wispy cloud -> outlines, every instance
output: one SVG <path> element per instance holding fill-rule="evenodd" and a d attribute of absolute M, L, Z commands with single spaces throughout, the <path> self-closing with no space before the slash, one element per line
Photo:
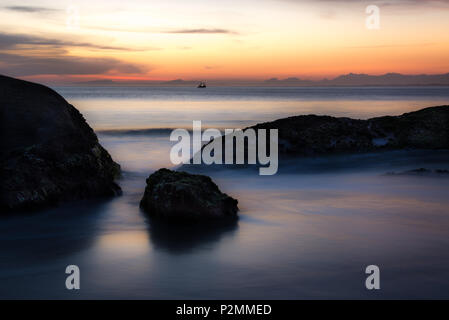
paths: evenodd
<path fill-rule="evenodd" d="M 143 25 L 139 27 L 115 26 L 89 25 L 83 25 L 83 28 L 93 30 L 99 30 L 109 32 L 133 33 L 160 34 L 228 34 L 237 35 L 241 33 L 233 30 L 222 28 L 195 28 L 173 29 L 163 29 L 154 27 L 150 27 Z"/>
<path fill-rule="evenodd" d="M 237 34 L 237 32 L 231 30 L 225 29 L 218 29 L 220 28 L 210 29 L 200 28 L 198 29 L 183 29 L 168 31 L 167 31 L 163 33 L 180 34 Z"/>
<path fill-rule="evenodd" d="M 80 42 L 61 40 L 28 35 L 0 33 L 0 72 L 15 76 L 52 75 L 76 75 L 99 74 L 117 73 L 128 74 L 138 74 L 143 73 L 141 66 L 131 63 L 127 63 L 115 58 L 93 57 L 82 57 L 69 55 L 66 47 L 83 47 L 95 49 L 110 50 L 131 50 L 131 49 Z"/>
<path fill-rule="evenodd" d="M 13 54 L 0 53 L 0 72 L 15 76 L 50 75 L 76 75 L 99 74 L 105 74 L 113 72 L 131 74 L 138 74 L 143 73 L 142 69 L 138 66 L 133 64 L 123 62 L 117 59 L 111 58 L 82 57 L 72 56 L 46 57 L 25 56 Z"/>
<path fill-rule="evenodd" d="M 375 2 L 389 4 L 424 4 L 424 5 L 428 4 L 449 3 L 449 0 L 396 0 L 392 1 L 384 0 L 318 0 L 320 3 L 321 2 L 326 2 L 335 3 L 339 2 L 352 3 L 371 2 L 371 3 Z M 299 2 L 310 2 L 312 1 L 310 0 L 284 0 L 282 1 Z M 311 2 L 315 2 L 316 0 L 314 0 Z"/>
<path fill-rule="evenodd" d="M 56 12 L 60 11 L 60 10 L 49 8 L 33 6 L 5 6 L 7 7 L 3 7 L 8 10 L 13 11 L 28 13 L 49 13 Z"/>
<path fill-rule="evenodd" d="M 0 33 L 0 49 L 14 49 L 24 45 L 47 46 L 56 48 L 65 47 L 83 47 L 95 49 L 109 50 L 126 51 L 135 51 L 152 50 L 156 50 L 159 48 L 150 48 L 142 49 L 128 48 L 113 46 L 102 45 L 94 44 L 86 42 L 80 42 L 46 38 L 38 36 L 33 36 L 18 34 Z"/>
<path fill-rule="evenodd" d="M 430 6 L 434 7 L 445 6 L 449 5 L 449 0 L 393 0 L 395 1 L 389 0 L 277 0 L 279 1 L 297 3 L 313 3 L 336 4 L 366 4 L 364 5 L 373 4 L 384 6 Z"/>
<path fill-rule="evenodd" d="M 378 49 L 387 48 L 406 47 L 417 47 L 430 46 L 435 45 L 435 43 L 431 43 L 430 42 L 426 43 L 406 44 L 386 44 L 376 45 L 356 46 L 347 46 L 344 48 L 357 49 Z"/>

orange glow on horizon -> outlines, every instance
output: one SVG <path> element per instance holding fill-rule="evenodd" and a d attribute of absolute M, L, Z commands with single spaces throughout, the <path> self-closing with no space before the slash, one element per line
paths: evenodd
<path fill-rule="evenodd" d="M 363 73 L 377 75 L 393 72 L 408 74 L 441 74 L 449 72 L 449 7 L 439 7 L 430 2 L 426 4 L 381 6 L 381 26 L 379 30 L 368 30 L 365 25 L 367 3 L 341 0 L 342 5 L 337 8 L 325 2 L 317 3 L 313 1 L 292 2 L 261 0 L 256 3 L 252 0 L 242 1 L 237 12 L 231 4 L 209 2 L 206 9 L 202 0 L 195 0 L 189 3 L 173 0 L 162 3 L 149 1 L 130 4 L 101 0 L 91 4 L 86 1 L 79 1 L 79 27 L 67 28 L 67 13 L 64 4 L 51 1 L 51 11 L 46 14 L 3 10 L 0 15 L 2 30 L 0 34 L 0 54 L 7 55 L 0 63 L 0 72 L 32 80 L 71 82 L 104 79 L 120 81 L 164 81 L 177 79 L 190 80 L 259 80 L 294 77 L 306 80 L 330 78 L 349 73 Z M 44 7 L 50 1 L 38 0 L 35 6 Z M 6 45 L 1 45 L 2 37 L 6 39 Z"/>

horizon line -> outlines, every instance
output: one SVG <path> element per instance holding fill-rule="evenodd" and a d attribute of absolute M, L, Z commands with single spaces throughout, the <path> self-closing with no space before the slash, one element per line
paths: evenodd
<path fill-rule="evenodd" d="M 9 76 L 33 82 L 66 85 L 140 85 L 169 85 L 176 86 L 189 85 L 201 82 L 208 82 L 216 85 L 233 84 L 259 84 L 272 85 L 276 84 L 289 85 L 313 85 L 332 84 L 332 82 L 352 82 L 361 82 L 360 85 L 365 81 L 370 80 L 374 81 L 382 79 L 384 77 L 396 77 L 396 79 L 388 79 L 397 81 L 406 80 L 410 78 L 423 81 L 428 80 L 436 80 L 428 78 L 436 78 L 441 77 L 444 79 L 436 79 L 443 81 L 445 85 L 449 85 L 449 72 L 443 73 L 430 73 L 408 74 L 396 72 L 390 72 L 378 74 L 358 73 L 350 72 L 331 77 L 326 77 L 315 79 L 297 76 L 282 77 L 256 78 L 226 78 L 196 79 L 188 78 L 186 79 L 178 78 L 166 80 L 156 79 L 125 79 L 111 76 L 109 77 L 89 78 L 85 79 L 81 78 L 71 78 L 59 79 L 54 77 L 30 76 L 23 76 L 21 77 Z M 424 85 L 430 85 L 433 83 L 424 83 Z M 403 85 L 411 85 L 408 82 Z M 10 75 L 3 74 L 5 77 Z M 436 82 L 435 85 L 440 85 Z"/>

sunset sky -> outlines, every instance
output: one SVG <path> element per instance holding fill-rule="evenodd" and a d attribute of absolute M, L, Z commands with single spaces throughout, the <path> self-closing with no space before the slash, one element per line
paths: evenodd
<path fill-rule="evenodd" d="M 12 1 L 0 0 L 0 73 L 27 79 L 47 81 L 73 81 L 103 79 L 131 80 L 214 79 L 258 79 L 297 77 L 305 79 L 318 79 L 351 72 L 375 74 L 394 72 L 409 74 L 449 72 L 449 1 L 415 0 L 378 1 L 338 0 L 176 0 L 154 1 L 150 0 L 30 1 Z M 365 27 L 366 7 L 372 3 L 380 7 L 380 30 L 370 30 Z"/>

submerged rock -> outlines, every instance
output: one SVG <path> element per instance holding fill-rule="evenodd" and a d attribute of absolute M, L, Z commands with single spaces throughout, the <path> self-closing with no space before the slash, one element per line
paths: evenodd
<path fill-rule="evenodd" d="M 197 175 L 165 169 L 161 169 L 150 175 L 146 181 L 147 185 L 140 206 L 152 216 L 159 217 L 168 220 L 181 222 L 192 221 L 207 221 L 225 219 L 236 219 L 238 208 L 238 201 L 220 191 L 216 184 L 209 177 L 202 175 Z"/>
<path fill-rule="evenodd" d="M 78 110 L 53 90 L 45 86 L 0 75 L 0 147 L 1 151 L 0 162 L 1 175 L 0 196 L 0 214 L 12 211 L 36 209 L 64 201 L 103 196 L 112 196 L 120 193 L 120 187 L 113 181 L 120 174 L 120 166 L 114 162 L 108 153 L 99 143 L 97 137 Z"/>

